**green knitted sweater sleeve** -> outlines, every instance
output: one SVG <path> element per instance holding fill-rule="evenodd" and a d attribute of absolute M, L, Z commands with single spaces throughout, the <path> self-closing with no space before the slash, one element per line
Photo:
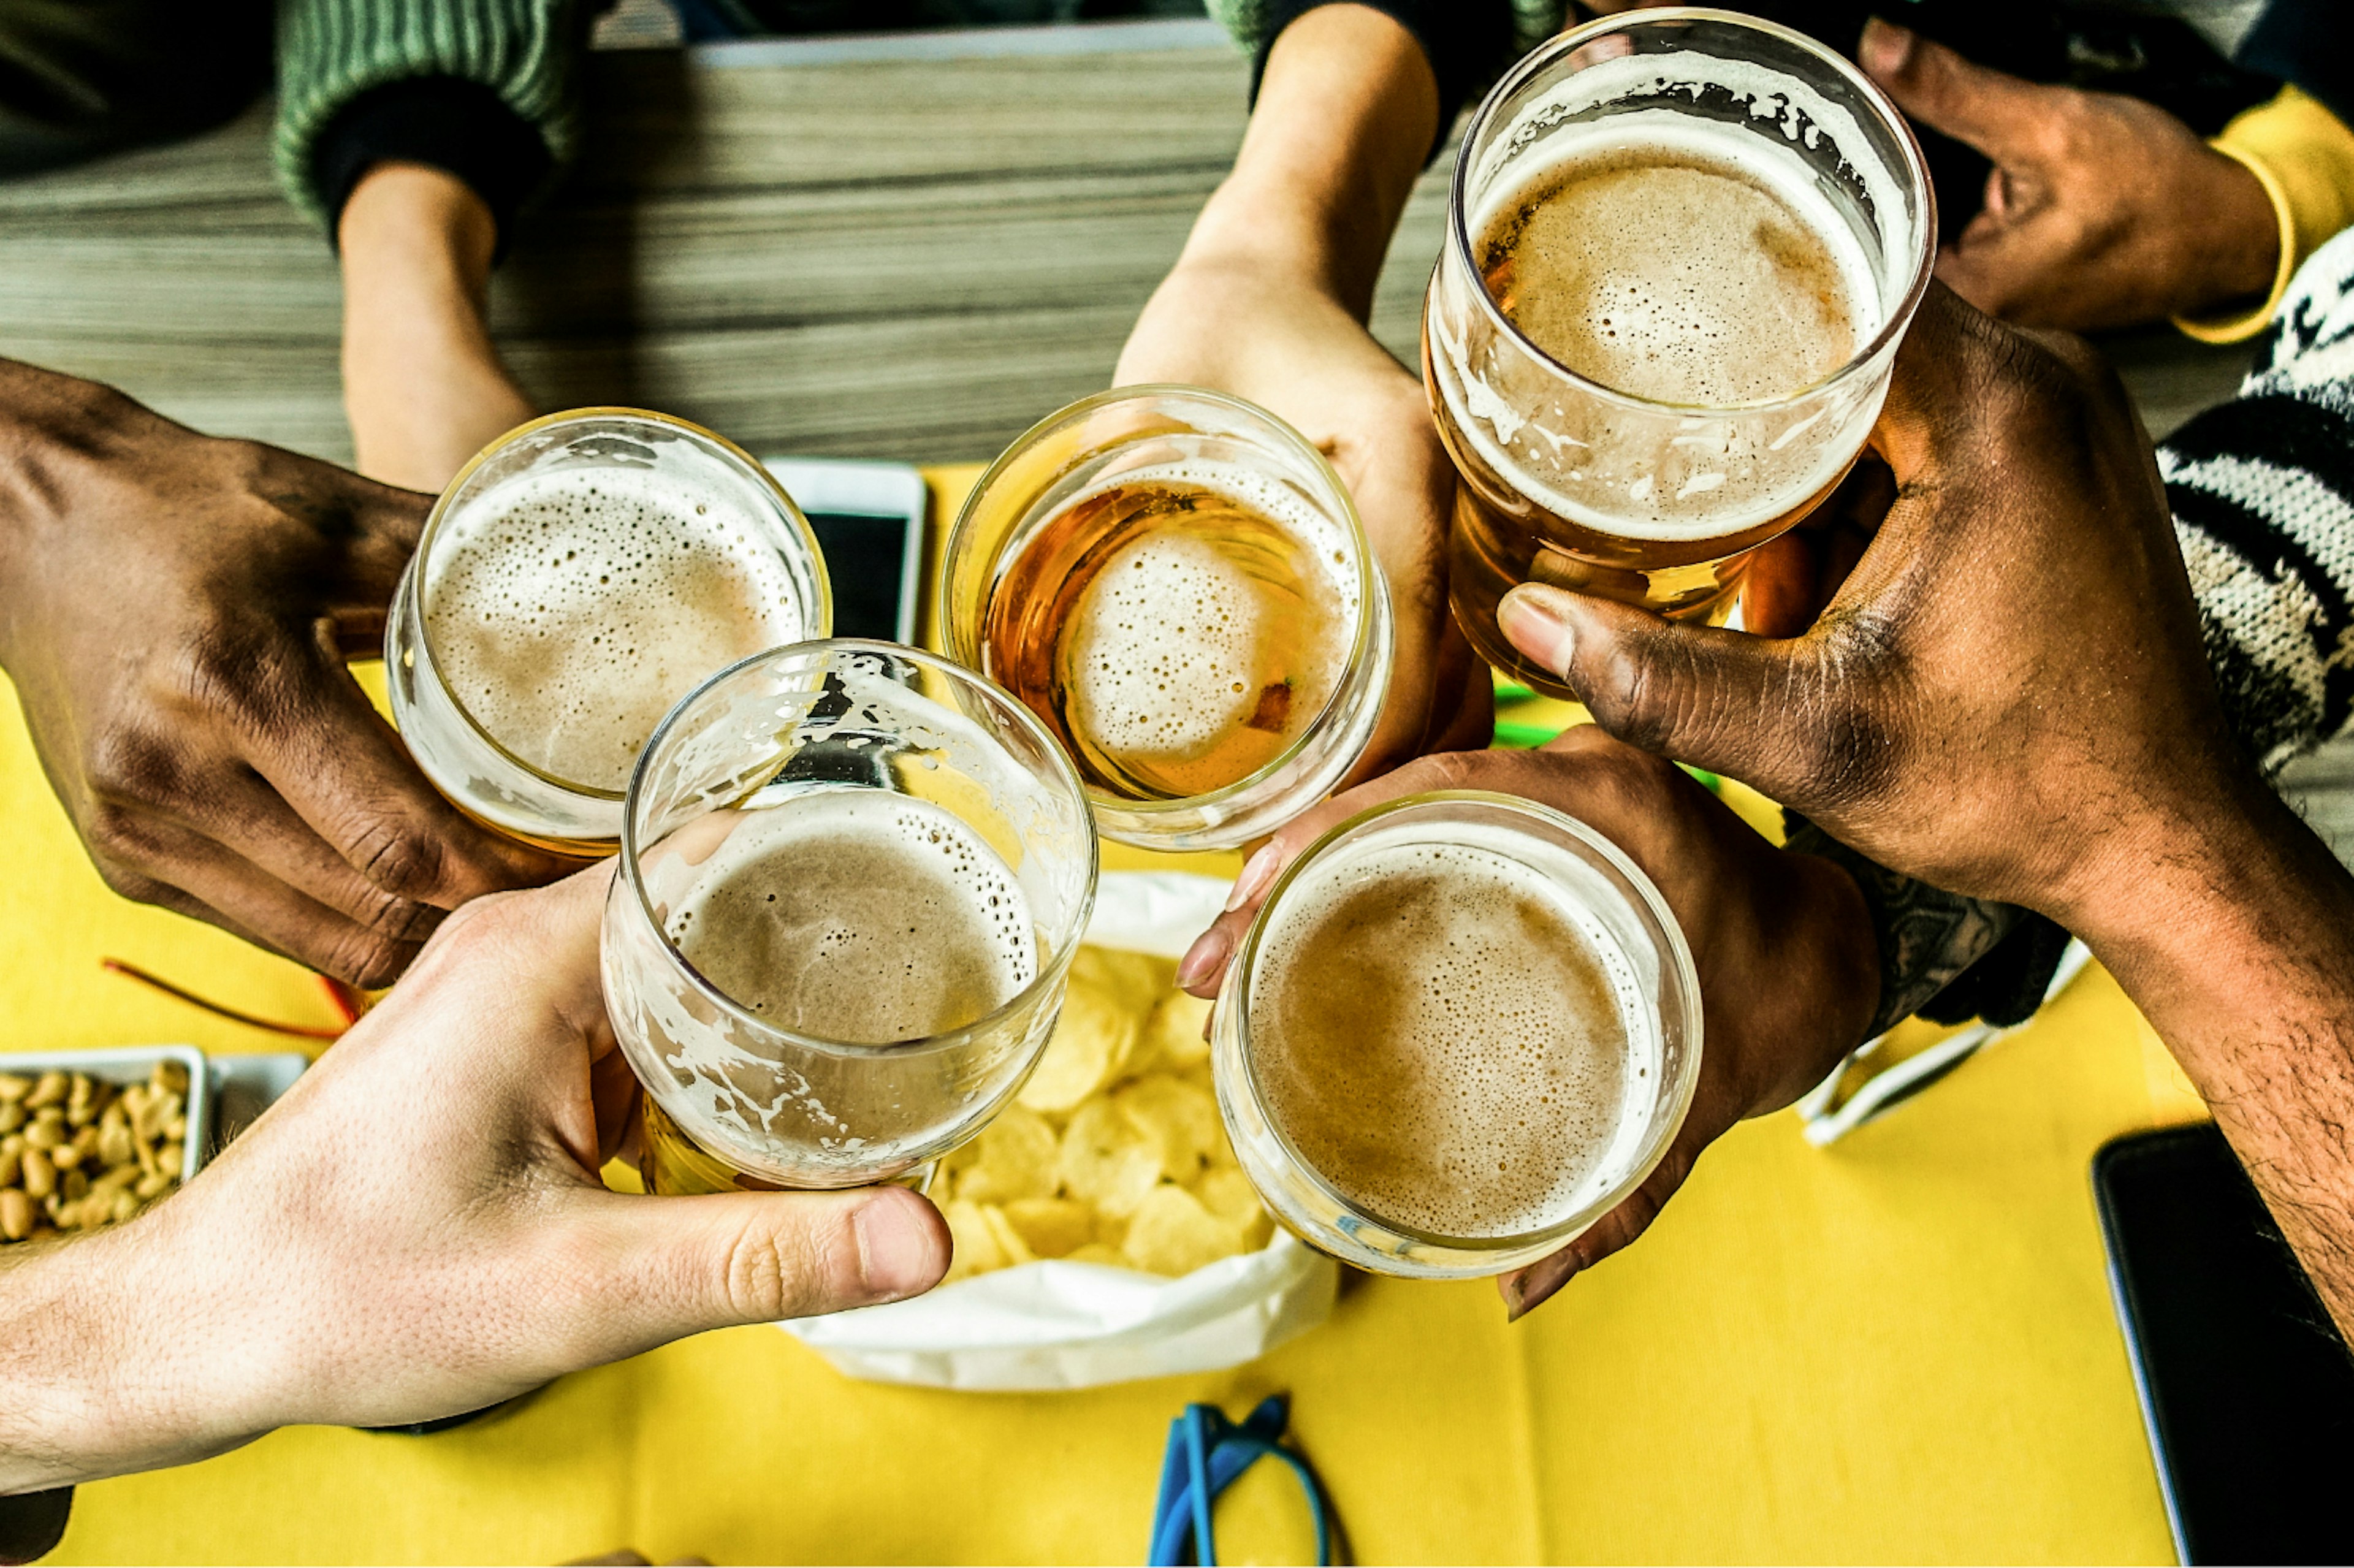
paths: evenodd
<path fill-rule="evenodd" d="M 408 78 L 446 76 L 488 87 L 543 137 L 554 166 L 560 170 L 576 149 L 579 133 L 579 56 L 585 42 L 574 0 L 281 0 L 278 22 L 279 105 L 273 152 L 279 177 L 296 206 L 317 221 L 325 222 L 324 201 L 315 185 L 313 152 L 317 139 L 341 110 L 369 90 Z"/>

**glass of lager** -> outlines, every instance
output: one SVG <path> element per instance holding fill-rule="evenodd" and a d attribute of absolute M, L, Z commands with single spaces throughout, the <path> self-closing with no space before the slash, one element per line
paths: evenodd
<path fill-rule="evenodd" d="M 1670 616 L 1723 620 L 1732 613 L 1749 552 L 1804 517 L 1836 488 L 1861 452 L 1884 397 L 1896 347 L 1928 284 L 1936 243 L 1933 196 L 1918 144 L 1893 103 L 1850 63 L 1798 33 L 1764 21 L 1700 9 L 1639 9 L 1578 27 L 1528 56 L 1492 90 L 1470 122 L 1454 175 L 1447 230 L 1425 307 L 1424 376 L 1440 432 L 1460 473 L 1449 551 L 1450 598 L 1459 624 L 1480 654 L 1551 695 L 1575 696 L 1547 672 L 1527 665 L 1497 630 L 1497 603 L 1515 585 L 1532 580 L 1636 603 Z"/>
<path fill-rule="evenodd" d="M 1049 417 L 1013 444 L 974 487 L 949 538 L 940 585 L 940 623 L 951 655 L 1003 685 L 1037 715 L 1076 759 L 1105 836 L 1156 849 L 1228 849 L 1267 832 L 1329 791 L 1363 755 L 1387 693 L 1393 653 L 1388 590 L 1346 489 L 1320 452 L 1281 419 L 1245 401 L 1203 388 L 1152 385 L 1098 393 Z"/>
<path fill-rule="evenodd" d="M 1240 1165 L 1275 1216 L 1308 1243 L 1359 1268 L 1416 1278 L 1500 1275 L 1553 1253 L 1610 1211 L 1649 1177 L 1680 1128 L 1695 1089 L 1702 1048 L 1702 1004 L 1691 951 L 1657 888 L 1615 845 L 1582 822 L 1527 800 L 1476 790 L 1412 795 L 1363 812 L 1322 837 L 1277 881 L 1225 977 L 1212 1022 L 1214 1075 L 1222 1113 Z"/>
<path fill-rule="evenodd" d="M 832 600 L 822 556 L 807 520 L 766 470 L 730 442 L 682 419 L 629 409 L 587 408 L 535 419 L 493 442 L 461 471 L 436 504 L 394 599 L 387 630 L 387 672 L 395 721 L 419 766 L 448 799 L 480 822 L 540 847 L 590 858 L 611 853 L 620 834 L 624 791 L 639 752 L 669 707 L 705 676 L 755 652 L 829 633 Z"/>
<path fill-rule="evenodd" d="M 644 1088 L 644 1172 L 652 1191 L 686 1193 L 739 1187 L 839 1188 L 912 1176 L 977 1132 L 1022 1086 L 1046 1044 L 1094 898 L 1097 847 L 1083 789 L 1068 760 L 1030 712 L 980 678 L 935 656 L 891 644 L 838 639 L 768 651 L 711 677 L 664 719 L 631 779 L 620 859 L 600 938 L 603 989 L 619 1043 Z"/>

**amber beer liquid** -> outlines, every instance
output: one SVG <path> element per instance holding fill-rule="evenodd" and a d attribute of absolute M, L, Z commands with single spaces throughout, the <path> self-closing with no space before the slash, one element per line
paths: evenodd
<path fill-rule="evenodd" d="M 983 626 L 990 673 L 1038 715 L 1070 752 L 1090 786 L 1130 800 L 1176 800 L 1210 793 L 1256 774 L 1285 752 L 1330 704 L 1352 650 L 1355 617 L 1346 550 L 1328 524 L 1246 498 L 1232 477 L 1225 488 L 1182 477 L 1132 478 L 1081 500 L 1046 524 L 992 593 Z"/>
<path fill-rule="evenodd" d="M 1687 1109 L 1702 1052 L 1698 978 L 1665 902 L 1632 862 L 1589 827 L 1523 800 L 1452 790 L 1406 798 L 1364 812 L 1320 839 L 1277 881 L 1225 980 L 1212 1024 L 1214 1076 L 1238 1162 L 1272 1213 L 1303 1240 L 1356 1266 L 1416 1278 L 1500 1274 L 1552 1253 L 1617 1204 L 1657 1164 Z"/>
<path fill-rule="evenodd" d="M 669 908 L 663 933 L 695 972 L 763 1022 L 801 1036 L 875 1048 L 930 1039 L 965 1028 L 1001 1007 L 1037 977 L 1039 939 L 1019 884 L 996 853 L 953 814 L 928 802 L 875 789 L 818 789 L 765 811 L 715 813 L 697 827 L 713 843 Z M 649 1098 L 642 1107 L 649 1189 L 666 1193 L 775 1189 L 705 1150 Z M 887 1119 L 888 1106 L 872 1105 L 859 1077 L 844 1074 L 818 1097 L 784 1100 L 763 1118 L 771 1135 L 820 1142 L 840 1128 Z"/>
<path fill-rule="evenodd" d="M 1458 164 L 1447 239 L 1426 304 L 1424 372 L 1437 427 L 1461 477 L 1450 531 L 1450 591 L 1457 618 L 1480 653 L 1555 695 L 1575 695 L 1546 672 L 1529 669 L 1496 628 L 1496 605 L 1517 584 L 1535 581 L 1637 604 L 1670 617 L 1722 620 L 1733 614 L 1751 552 L 1807 515 L 1836 488 L 1860 453 L 1884 393 L 1894 345 L 1927 278 L 1935 228 L 1917 148 L 1883 97 L 1851 68 L 1796 33 L 1721 13 L 1647 9 L 1582 27 L 1526 59 L 1482 104 Z"/>
<path fill-rule="evenodd" d="M 1271 832 L 1333 789 L 1364 756 L 1386 696 L 1394 655 L 1389 593 L 1347 489 L 1316 446 L 1271 412 L 1212 389 L 1172 385 L 1116 387 L 1052 413 L 1008 448 L 972 489 L 948 538 L 940 577 L 939 621 L 950 656 L 1011 692 L 1076 763 L 1099 832 L 1116 841 L 1164 852 L 1236 848 Z"/>

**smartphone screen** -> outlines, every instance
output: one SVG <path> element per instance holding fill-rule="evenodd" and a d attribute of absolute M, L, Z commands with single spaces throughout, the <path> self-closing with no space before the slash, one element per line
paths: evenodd
<path fill-rule="evenodd" d="M 897 641 L 912 640 L 912 617 L 905 616 L 901 590 L 906 578 L 908 517 L 815 510 L 806 512 L 825 558 L 832 592 L 834 635 Z"/>
<path fill-rule="evenodd" d="M 2348 1508 L 2349 1477 L 2354 1477 L 2354 1359 L 2219 1129 L 2203 1124 L 2119 1138 L 2103 1149 L 2094 1162 L 2094 1180 L 2115 1290 L 2178 1549 L 2186 1563 L 2354 1562 L 2354 1510 Z"/>

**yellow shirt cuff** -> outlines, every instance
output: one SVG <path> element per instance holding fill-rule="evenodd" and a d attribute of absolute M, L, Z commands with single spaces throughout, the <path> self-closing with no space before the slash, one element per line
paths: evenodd
<path fill-rule="evenodd" d="M 2271 286 L 2261 305 L 2230 317 L 2200 319 L 2175 316 L 2172 323 L 2188 335 L 2203 343 L 2226 344 L 2252 338 L 2264 328 L 2280 304 L 2303 258 L 2298 254 L 2296 217 L 2279 178 L 2261 160 L 2218 139 L 2209 143 L 2217 151 L 2243 164 L 2257 178 L 2274 209 L 2278 230 L 2278 261 Z"/>
<path fill-rule="evenodd" d="M 2292 86 L 2268 102 L 2238 115 L 2210 145 L 2249 169 L 2264 187 L 2279 224 L 2279 260 L 2272 287 L 2260 305 L 2225 318 L 2176 318 L 2177 326 L 2201 341 L 2225 343 L 2245 340 L 2262 330 L 2278 308 L 2296 271 L 2306 259 L 2354 219 L 2354 133 L 2325 106 Z"/>

